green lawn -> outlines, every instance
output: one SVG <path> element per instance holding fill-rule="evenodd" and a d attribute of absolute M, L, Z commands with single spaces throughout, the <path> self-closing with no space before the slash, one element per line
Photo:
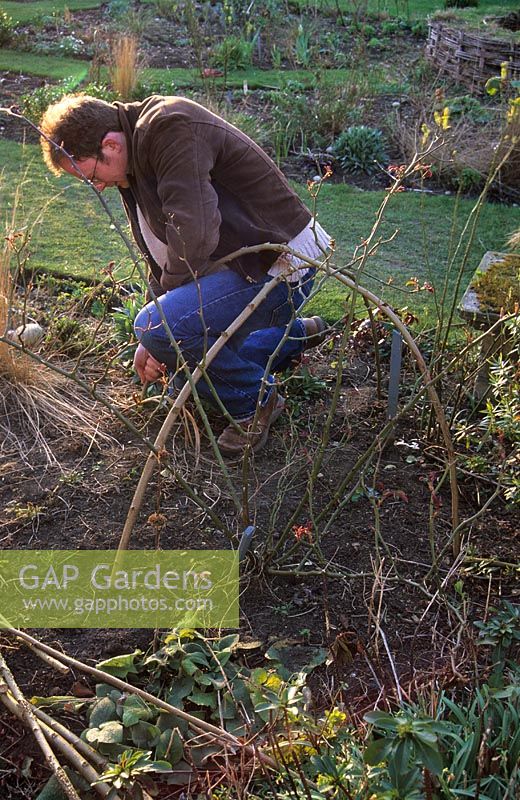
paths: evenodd
<path fill-rule="evenodd" d="M 417 276 L 421 285 L 425 281 L 431 282 L 439 295 L 449 267 L 449 282 L 453 286 L 461 261 L 461 256 L 449 266 L 459 236 L 476 202 L 472 199 L 459 199 L 453 196 L 422 194 L 414 192 L 405 192 L 394 195 L 385 213 L 385 221 L 380 230 L 380 237 L 387 238 L 398 231 L 393 241 L 383 244 L 376 255 L 368 260 L 360 282 L 397 307 L 407 306 L 430 324 L 435 301 L 429 292 L 410 293 L 410 288 L 405 286 L 408 280 Z M 318 212 L 319 220 L 336 239 L 338 246 L 337 263 L 347 263 L 355 249 L 370 232 L 378 208 L 385 196 L 384 192 L 364 192 L 347 185 L 325 185 L 320 194 Z M 504 249 L 509 234 L 520 226 L 520 209 L 497 204 L 485 203 L 481 213 L 465 270 L 463 290 L 485 251 Z M 319 301 L 320 307 L 328 317 L 337 318 L 341 311 L 336 288 L 333 284 L 325 287 Z M 395 287 L 406 288 L 404 292 Z"/>
<path fill-rule="evenodd" d="M 374 13 L 384 12 L 392 16 L 417 19 L 426 17 L 439 10 L 444 10 L 444 0 L 368 0 L 368 11 Z M 502 0 L 498 3 L 494 0 L 479 0 L 478 9 L 463 9 L 463 15 L 476 20 L 484 14 L 499 14 L 518 10 L 518 0 Z M 302 9 L 327 8 L 333 10 L 339 7 L 345 15 L 351 16 L 356 6 L 362 9 L 365 5 L 361 3 L 354 3 L 350 0 L 297 0 L 298 4 Z"/>
<path fill-rule="evenodd" d="M 76 81 L 84 80 L 88 73 L 90 62 L 70 58 L 21 52 L 5 48 L 0 48 L 0 70 L 19 71 L 27 75 L 41 76 L 54 80 L 61 80 L 71 78 Z M 225 83 L 227 87 L 242 88 L 245 82 L 250 89 L 261 88 L 277 88 L 292 80 L 307 86 L 312 85 L 316 79 L 316 71 L 308 70 L 265 70 L 250 68 L 245 70 L 230 71 L 226 76 Z M 395 86 L 383 69 L 375 68 L 367 75 L 365 70 L 333 69 L 320 71 L 320 80 L 325 84 L 339 85 L 358 82 L 365 87 L 367 93 L 388 92 Z M 156 85 L 162 83 L 169 88 L 170 93 L 179 88 L 198 87 L 214 82 L 220 88 L 224 83 L 224 77 L 203 80 L 196 69 L 175 68 L 171 69 L 150 68 L 141 70 L 140 77 L 142 81 L 152 82 Z M 108 80 L 108 71 L 105 67 L 101 72 L 102 79 Z"/>
<path fill-rule="evenodd" d="M 196 87 L 213 82 L 219 87 L 226 86 L 234 88 L 242 88 L 246 82 L 249 89 L 264 88 L 271 88 L 275 89 L 285 85 L 290 81 L 300 83 L 306 86 L 311 86 L 315 83 L 319 71 L 319 78 L 324 85 L 341 85 L 359 82 L 365 87 L 368 94 L 378 92 L 389 92 L 395 85 L 395 81 L 391 81 L 382 68 L 372 68 L 368 75 L 364 69 L 355 70 L 342 68 L 317 70 L 264 70 L 251 67 L 243 70 L 230 70 L 226 76 L 203 80 L 196 69 L 163 69 L 155 68 L 143 69 L 141 76 L 143 81 L 164 82 L 171 82 L 173 87 Z"/>
<path fill-rule="evenodd" d="M 128 255 L 118 235 L 111 229 L 106 215 L 94 193 L 85 186 L 72 179 L 56 178 L 46 170 L 37 145 L 22 146 L 10 141 L 0 141 L 0 162 L 3 166 L 0 175 L 0 209 L 2 224 L 11 218 L 14 194 L 18 191 L 21 199 L 17 212 L 17 229 L 27 228 L 32 229 L 30 265 L 39 269 L 62 272 L 77 276 L 94 276 L 113 259 L 118 263 Z M 106 197 L 121 222 L 125 219 L 116 193 L 108 192 Z M 127 262 L 122 268 L 126 275 L 130 268 Z"/>
<path fill-rule="evenodd" d="M 101 5 L 101 0 L 43 0 L 32 2 L 16 2 L 13 0 L 2 0 L 0 7 L 16 22 L 25 23 L 46 15 L 50 17 L 55 13 L 62 14 L 66 8 L 71 11 L 95 8 Z"/>
<path fill-rule="evenodd" d="M 35 224 L 31 247 L 31 264 L 39 268 L 93 277 L 110 261 L 123 262 L 121 275 L 127 275 L 130 268 L 125 248 L 110 225 L 98 200 L 89 188 L 66 177 L 58 179 L 47 173 L 36 146 L 21 147 L 14 142 L 0 141 L 0 162 L 5 165 L 0 180 L 0 208 L 3 220 L 8 217 L 15 188 L 20 184 L 22 200 L 18 220 L 18 226 Z M 411 277 L 418 277 L 420 284 L 428 280 L 440 291 L 448 266 L 450 250 L 475 202 L 450 196 L 405 192 L 395 195 L 388 209 L 380 235 L 386 238 L 398 230 L 398 234 L 392 242 L 382 245 L 378 253 L 370 260 L 360 281 L 398 307 L 407 306 L 420 315 L 423 321 L 430 323 L 434 299 L 428 292 L 414 293 L 398 291 Z M 337 241 L 336 264 L 348 264 L 357 245 L 369 235 L 378 208 L 384 197 L 384 192 L 366 192 L 344 185 L 324 185 L 319 199 L 318 214 L 320 221 Z M 509 234 L 520 226 L 520 209 L 496 204 L 486 204 L 483 209 L 466 271 L 465 284 L 486 250 L 502 250 Z M 346 291 L 334 281 L 330 281 L 315 302 L 315 308 L 332 320 L 343 314 Z M 105 195 L 119 220 L 124 220 L 116 191 L 108 190 Z M 296 189 L 309 201 L 306 186 Z"/>
<path fill-rule="evenodd" d="M 71 78 L 78 82 L 87 78 L 90 62 L 69 58 L 56 57 L 16 51 L 5 48 L 0 48 L 0 70 L 15 72 L 20 72 L 26 75 L 40 76 L 52 80 L 61 80 Z"/>
<path fill-rule="evenodd" d="M 42 0 L 31 2 L 15 2 L 15 0 L 4 0 L 0 5 L 15 21 L 26 22 L 41 16 L 52 16 L 54 12 L 62 13 L 66 7 L 71 11 L 98 7 L 101 3 L 100 0 Z M 385 12 L 390 15 L 408 18 L 424 18 L 435 11 L 444 9 L 444 0 L 369 0 L 368 7 L 370 12 Z M 477 20 L 484 14 L 501 13 L 518 9 L 518 0 L 503 0 L 499 3 L 494 0 L 480 0 L 478 9 L 464 9 L 464 16 Z M 299 4 L 302 9 L 328 8 L 335 9 L 339 6 L 346 15 L 352 15 L 354 4 L 348 0 L 299 0 Z"/>

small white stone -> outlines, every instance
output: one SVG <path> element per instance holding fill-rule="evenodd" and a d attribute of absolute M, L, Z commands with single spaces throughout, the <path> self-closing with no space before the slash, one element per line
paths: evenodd
<path fill-rule="evenodd" d="M 27 323 L 17 327 L 12 336 L 13 341 L 17 341 L 27 347 L 35 347 L 44 338 L 44 329 L 37 323 Z"/>

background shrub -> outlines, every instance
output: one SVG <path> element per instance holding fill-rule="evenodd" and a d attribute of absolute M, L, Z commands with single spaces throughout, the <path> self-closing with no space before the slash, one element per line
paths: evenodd
<path fill-rule="evenodd" d="M 238 36 L 231 36 L 224 39 L 215 49 L 212 58 L 212 65 L 226 69 L 245 69 L 251 65 L 254 45 L 255 41 L 248 41 L 242 37 Z"/>
<path fill-rule="evenodd" d="M 385 151 L 385 144 L 382 132 L 380 130 L 363 125 L 350 127 L 341 133 L 334 144 L 333 151 L 341 165 L 347 172 L 360 172 L 371 174 L 377 171 L 379 163 L 384 162 L 387 158 Z"/>
<path fill-rule="evenodd" d="M 57 84 L 47 84 L 23 95 L 20 98 L 20 106 L 25 116 L 33 123 L 38 124 L 43 114 L 49 105 L 60 100 L 65 95 L 74 91 L 76 87 L 72 82 L 70 78 Z M 116 94 L 103 84 L 97 84 L 91 83 L 82 88 L 83 92 L 92 96 L 111 102 L 116 99 Z"/>
<path fill-rule="evenodd" d="M 480 191 L 484 183 L 484 176 L 476 170 L 470 167 L 463 167 L 458 175 L 456 175 L 453 182 L 457 189 L 464 194 L 467 193 L 476 193 Z"/>
<path fill-rule="evenodd" d="M 12 18 L 8 16 L 4 10 L 0 8 L 0 46 L 3 46 L 7 44 L 11 41 L 14 31 Z"/>

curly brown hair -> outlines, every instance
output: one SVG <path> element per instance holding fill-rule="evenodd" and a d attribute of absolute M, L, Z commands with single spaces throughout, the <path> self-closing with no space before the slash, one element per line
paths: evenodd
<path fill-rule="evenodd" d="M 40 124 L 40 130 L 45 135 L 40 138 L 45 163 L 54 174 L 59 175 L 64 157 L 61 147 L 71 156 L 76 159 L 101 156 L 101 141 L 109 131 L 121 131 L 118 115 L 116 107 L 104 101 L 85 94 L 78 93 L 64 96 L 61 100 L 49 106 L 43 115 Z"/>

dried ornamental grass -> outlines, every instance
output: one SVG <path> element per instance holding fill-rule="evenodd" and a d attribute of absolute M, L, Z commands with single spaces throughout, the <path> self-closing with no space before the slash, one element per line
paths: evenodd
<path fill-rule="evenodd" d="M 0 343 L 0 453 L 7 454 L 17 452 L 24 461 L 31 461 L 39 453 L 43 453 L 48 463 L 59 463 L 52 446 L 60 438 L 72 435 L 75 439 L 82 438 L 90 442 L 110 439 L 101 427 L 107 414 L 83 392 L 77 384 L 32 357 L 29 350 L 22 349 L 15 339 L 11 345 L 6 335 L 9 327 L 12 306 L 13 282 L 9 266 L 10 255 L 7 243 L 0 255 L 0 335 L 3 339 Z"/>
<path fill-rule="evenodd" d="M 130 100 L 136 86 L 138 77 L 138 45 L 136 37 L 131 35 L 123 35 L 115 39 L 112 46 L 111 55 L 110 80 L 113 88 L 122 100 Z"/>

